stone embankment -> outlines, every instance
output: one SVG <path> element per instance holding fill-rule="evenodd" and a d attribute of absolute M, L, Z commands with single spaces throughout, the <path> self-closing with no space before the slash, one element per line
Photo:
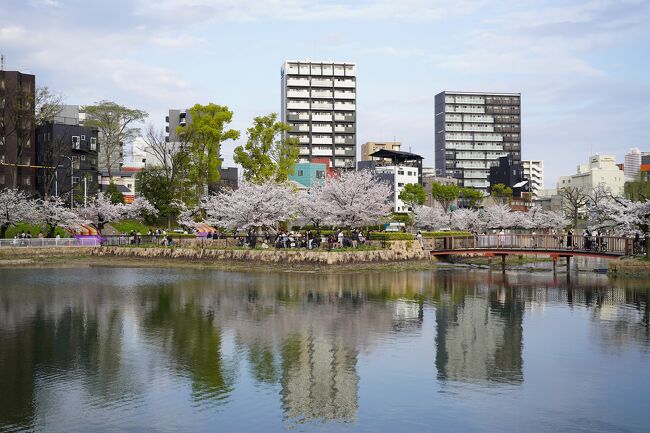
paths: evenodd
<path fill-rule="evenodd" d="M 608 274 L 615 276 L 641 276 L 646 277 L 650 276 L 650 261 L 637 258 L 628 258 L 624 259 L 610 261 L 608 265 Z"/>
<path fill-rule="evenodd" d="M 341 251 L 305 250 L 279 250 L 271 249 L 265 250 L 196 248 L 190 248 L 176 247 L 172 248 L 158 247 L 110 247 L 92 248 L 90 252 L 95 256 L 132 257 L 142 259 L 155 259 L 159 258 L 172 259 L 213 261 L 217 262 L 230 261 L 272 264 L 326 264 L 330 265 L 343 264 L 412 261 L 428 260 L 429 256 L 426 251 L 422 250 L 419 243 L 411 241 L 395 241 L 387 244 L 386 249 L 372 250 L 345 250 Z"/>

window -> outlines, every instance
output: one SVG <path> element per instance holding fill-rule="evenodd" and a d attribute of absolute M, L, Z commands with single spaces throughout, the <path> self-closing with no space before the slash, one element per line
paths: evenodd
<path fill-rule="evenodd" d="M 298 170 L 297 175 L 299 176 L 303 176 L 303 170 Z"/>
<path fill-rule="evenodd" d="M 30 177 L 26 177 L 25 179 L 24 177 L 24 185 L 28 186 L 31 185 L 31 181 Z"/>
<path fill-rule="evenodd" d="M 80 178 L 78 177 L 73 177 L 73 182 L 74 184 L 78 184 L 80 182 Z"/>
<path fill-rule="evenodd" d="M 80 137 L 78 136 L 73 136 L 71 137 L 72 141 L 72 148 L 75 149 L 80 149 Z"/>
<path fill-rule="evenodd" d="M 85 155 L 81 155 L 80 159 L 82 160 L 80 161 L 85 161 L 86 158 Z"/>
<path fill-rule="evenodd" d="M 90 140 L 90 149 L 94 151 L 95 150 L 96 150 L 97 141 L 96 137 L 91 137 Z"/>
<path fill-rule="evenodd" d="M 317 170 L 316 173 L 316 177 L 317 179 L 321 179 L 325 178 L 325 171 L 321 170 Z"/>
<path fill-rule="evenodd" d="M 398 170 L 398 175 L 404 175 L 404 170 Z"/>
<path fill-rule="evenodd" d="M 404 183 L 398 183 L 398 187 L 403 187 L 404 185 Z"/>
<path fill-rule="evenodd" d="M 83 141 L 87 140 L 86 139 L 85 135 L 81 135 L 81 140 Z"/>

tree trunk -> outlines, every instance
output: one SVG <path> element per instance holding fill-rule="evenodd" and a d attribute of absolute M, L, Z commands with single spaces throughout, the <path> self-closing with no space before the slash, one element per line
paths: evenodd
<path fill-rule="evenodd" d="M 4 239 L 5 237 L 6 232 L 9 226 L 10 225 L 4 224 L 1 226 L 0 227 L 0 239 Z"/>

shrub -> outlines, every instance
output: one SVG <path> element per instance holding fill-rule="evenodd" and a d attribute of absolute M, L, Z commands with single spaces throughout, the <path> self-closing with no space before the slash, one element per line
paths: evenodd
<path fill-rule="evenodd" d="M 414 235 L 410 233 L 394 232 L 370 232 L 370 240 L 382 240 L 386 241 L 403 240 L 413 240 Z"/>

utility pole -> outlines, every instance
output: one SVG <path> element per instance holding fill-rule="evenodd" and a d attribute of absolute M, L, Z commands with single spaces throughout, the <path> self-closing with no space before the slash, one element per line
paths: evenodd
<path fill-rule="evenodd" d="M 87 177 L 84 176 L 84 208 L 87 207 Z"/>

